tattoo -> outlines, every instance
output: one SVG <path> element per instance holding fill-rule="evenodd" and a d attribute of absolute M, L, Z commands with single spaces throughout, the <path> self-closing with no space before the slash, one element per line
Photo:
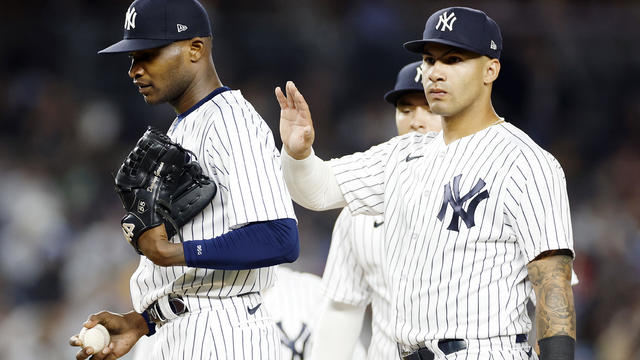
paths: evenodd
<path fill-rule="evenodd" d="M 528 264 L 529 279 L 533 285 L 537 299 L 536 312 L 537 339 L 558 335 L 567 335 L 576 338 L 576 318 L 572 291 L 570 283 L 571 277 L 572 257 L 553 253 L 548 253 L 549 256 L 540 257 Z"/>

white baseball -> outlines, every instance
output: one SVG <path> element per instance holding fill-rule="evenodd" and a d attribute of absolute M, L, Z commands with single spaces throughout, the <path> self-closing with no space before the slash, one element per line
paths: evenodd
<path fill-rule="evenodd" d="M 101 324 L 97 324 L 97 325 L 90 329 L 83 327 L 78 336 L 84 347 L 92 347 L 94 352 L 94 353 L 98 353 L 105 347 L 109 344 L 110 338 L 108 330 Z"/>

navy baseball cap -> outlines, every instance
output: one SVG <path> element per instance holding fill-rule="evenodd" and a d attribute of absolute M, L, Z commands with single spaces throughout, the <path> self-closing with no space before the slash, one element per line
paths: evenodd
<path fill-rule="evenodd" d="M 190 39 L 196 37 L 205 37 L 211 35 L 211 27 L 208 15 L 204 7 L 196 0 L 136 0 L 130 5 L 125 14 L 124 35 L 122 40 L 98 52 L 99 54 L 112 53 L 122 53 L 155 48 L 165 46 L 176 41 Z"/>
<path fill-rule="evenodd" d="M 438 11 L 431 15 L 427 21 L 425 27 L 422 40 L 411 41 L 404 44 L 404 47 L 411 52 L 423 53 L 425 43 L 438 43 L 452 46 L 470 51 L 481 55 L 485 55 L 491 58 L 499 59 L 502 48 L 502 38 L 500 29 L 496 22 L 481 11 L 466 7 L 449 7 Z"/>
<path fill-rule="evenodd" d="M 418 61 L 406 65 L 399 71 L 394 89 L 388 92 L 384 96 L 384 100 L 393 105 L 395 105 L 399 98 L 409 93 L 424 93 L 423 85 L 421 81 L 422 73 L 421 69 L 422 61 Z"/>

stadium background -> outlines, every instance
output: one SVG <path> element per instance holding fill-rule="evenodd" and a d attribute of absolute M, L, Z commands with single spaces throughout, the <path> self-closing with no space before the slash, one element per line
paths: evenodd
<path fill-rule="evenodd" d="M 75 351 L 66 344 L 88 314 L 104 308 L 120 311 L 129 310 L 128 281 L 137 259 L 122 238 L 118 223 L 123 211 L 112 185 L 112 175 L 147 124 L 166 128 L 174 115 L 168 105 L 147 107 L 126 75 L 129 59 L 125 56 L 96 56 L 96 51 L 120 38 L 128 0 L 5 1 L 0 7 L 0 107 L 2 129 L 0 140 L 0 359 L 71 359 Z M 503 67 L 494 92 L 494 104 L 499 114 L 529 133 L 531 137 L 557 157 L 565 169 L 571 201 L 577 259 L 574 266 L 581 279 L 575 291 L 578 326 L 578 359 L 637 359 L 640 348 L 640 46 L 640 4 L 636 1 L 584 1 L 462 1 L 455 3 L 483 9 L 500 24 L 504 35 Z M 398 68 L 418 58 L 402 49 L 402 42 L 420 37 L 428 14 L 452 2 L 407 0 L 317 1 L 305 0 L 205 1 L 213 21 L 215 62 L 224 85 L 241 89 L 273 129 L 278 144 L 278 109 L 272 89 L 294 79 L 310 103 L 317 130 L 316 152 L 325 158 L 362 150 L 395 135 L 394 111 L 381 97 L 393 85 Z M 303 250 L 295 268 L 321 274 L 328 249 L 331 228 L 337 212 L 313 213 L 297 207 Z"/>

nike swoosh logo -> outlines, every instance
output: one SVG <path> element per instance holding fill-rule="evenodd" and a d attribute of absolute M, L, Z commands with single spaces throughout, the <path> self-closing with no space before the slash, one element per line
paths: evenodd
<path fill-rule="evenodd" d="M 258 309 L 262 304 L 263 303 L 260 303 L 253 308 L 251 308 L 247 307 L 247 310 L 250 315 L 253 315 Z"/>
<path fill-rule="evenodd" d="M 384 225 L 384 221 L 379 222 L 379 223 L 376 221 L 374 221 L 374 228 L 376 228 L 382 225 L 383 223 Z"/>
<path fill-rule="evenodd" d="M 406 160 L 405 158 L 406 162 L 407 162 L 423 157 L 423 155 L 414 156 L 412 157 L 409 155 L 407 155 Z"/>

